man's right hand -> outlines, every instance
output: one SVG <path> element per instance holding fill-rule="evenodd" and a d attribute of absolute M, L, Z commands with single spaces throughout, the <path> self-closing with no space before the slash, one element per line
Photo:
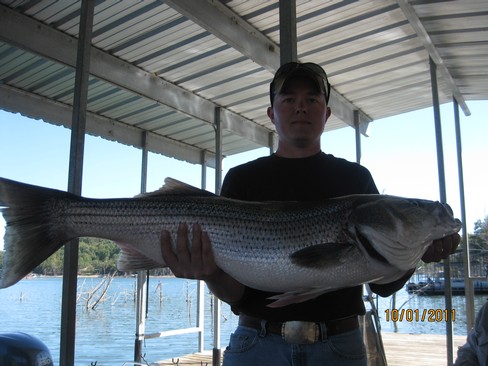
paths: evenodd
<path fill-rule="evenodd" d="M 226 302 L 231 304 L 236 302 L 241 299 L 244 293 L 245 286 L 226 273 L 216 264 L 212 249 L 211 241 L 207 232 L 203 231 L 199 224 L 194 224 L 192 230 L 192 234 L 191 247 L 188 234 L 188 225 L 184 224 L 180 224 L 178 228 L 175 250 L 173 250 L 171 237 L 167 230 L 163 230 L 161 234 L 161 248 L 163 259 L 176 277 L 183 278 L 204 280 L 209 288 L 217 297 Z"/>
<path fill-rule="evenodd" d="M 204 280 L 206 281 L 221 275 L 222 271 L 215 263 L 210 240 L 208 233 L 204 232 L 199 224 L 193 225 L 193 236 L 190 249 L 188 234 L 188 225 L 184 224 L 180 224 L 178 228 L 175 251 L 173 251 L 170 235 L 167 230 L 163 230 L 161 236 L 161 248 L 163 259 L 176 277 L 183 278 Z"/>

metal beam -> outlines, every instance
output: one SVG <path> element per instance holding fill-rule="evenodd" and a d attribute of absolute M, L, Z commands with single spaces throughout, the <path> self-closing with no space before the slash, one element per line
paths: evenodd
<path fill-rule="evenodd" d="M 215 124 L 214 122 L 215 130 L 216 162 L 215 175 L 215 193 L 219 195 L 220 193 L 222 181 L 222 162 L 223 158 L 222 153 L 222 130 L 220 120 L 221 117 L 220 108 L 216 107 L 215 110 Z M 221 329 L 221 324 L 220 320 L 221 312 L 221 306 L 219 298 L 213 294 L 213 328 L 214 332 L 212 360 L 212 365 L 217 366 L 221 365 L 221 351 L 220 347 L 221 339 L 220 335 Z"/>
<path fill-rule="evenodd" d="M 47 122 L 68 128 L 71 128 L 71 120 L 72 106 L 58 102 L 30 93 L 16 89 L 4 84 L 0 84 L 0 108 L 12 112 L 22 111 L 22 115 L 32 118 L 39 118 L 40 115 Z M 144 147 L 142 143 L 141 136 L 143 130 L 93 113 L 87 112 L 86 121 L 86 132 L 94 136 L 102 136 L 106 139 L 142 149 Z M 198 148 L 169 139 L 157 134 L 148 131 L 146 144 L 148 151 L 155 153 L 178 158 L 193 164 L 201 164 L 201 152 Z M 208 167 L 215 167 L 215 154 L 207 151 L 206 155 Z"/>
<path fill-rule="evenodd" d="M 143 356 L 142 352 L 144 339 L 146 322 L 145 321 L 147 315 L 145 312 L 147 304 L 147 297 L 145 296 L 148 286 L 148 277 L 149 271 L 138 271 L 137 275 L 136 292 L 136 328 L 134 348 L 134 362 L 143 362 Z M 148 157 L 147 140 L 147 131 L 143 131 L 141 138 L 142 147 L 141 172 L 141 181 L 140 192 L 144 194 L 147 190 Z"/>
<path fill-rule="evenodd" d="M 432 40 L 412 6 L 409 4 L 408 0 L 397 0 L 398 3 L 408 21 L 416 33 L 431 58 L 435 63 L 443 78 L 446 82 L 452 93 L 452 95 L 457 101 L 461 107 L 465 115 L 469 116 L 471 113 L 462 94 L 454 81 L 454 80 Z"/>
<path fill-rule="evenodd" d="M 359 165 L 361 162 L 362 153 L 361 148 L 361 137 L 360 130 L 359 117 L 358 113 L 355 113 L 354 116 L 355 135 L 356 147 L 356 161 Z"/>
<path fill-rule="evenodd" d="M 332 113 L 353 128 L 357 128 L 354 121 L 357 120 L 359 129 L 359 132 L 365 136 L 367 136 L 367 132 L 370 122 L 372 122 L 372 118 L 367 115 L 362 111 L 354 108 L 343 96 L 331 88 L 331 95 L 329 101 L 329 103 Z"/>
<path fill-rule="evenodd" d="M 89 71 L 90 65 L 90 54 L 95 1 L 91 0 L 81 0 L 79 32 L 79 42 L 77 43 L 76 62 L 75 89 L 73 99 L 71 136 L 69 163 L 68 191 L 78 195 L 82 194 L 82 184 L 85 136 L 87 105 Z M 75 358 L 76 310 L 77 286 L 79 248 L 79 237 L 70 241 L 65 247 L 64 257 L 63 276 L 60 347 L 60 364 L 68 366 L 74 365 Z"/>
<path fill-rule="evenodd" d="M 213 125 L 214 121 L 214 111 L 217 106 L 212 102 L 203 98 L 131 64 L 98 49 L 92 48 L 90 64 L 90 74 L 97 78 L 169 107 L 181 113 Z M 1 5 L 2 19 L 0 23 L 0 40 L 41 56 L 70 67 L 75 67 L 76 57 L 77 39 L 12 10 L 5 6 Z M 263 127 L 229 110 L 223 109 L 221 114 L 222 122 L 222 127 L 237 135 L 263 146 L 267 146 L 269 129 Z M 235 120 L 239 121 L 240 128 L 236 131 L 232 130 L 236 125 Z"/>
<path fill-rule="evenodd" d="M 456 137 L 457 155 L 458 169 L 459 191 L 461 213 L 462 231 L 462 239 L 463 263 L 464 273 L 466 312 L 466 329 L 468 333 L 473 326 L 475 321 L 474 298 L 474 285 L 471 277 L 471 273 L 469 245 L 469 240 L 467 232 L 466 215 L 466 209 L 464 183 L 463 162 L 462 157 L 461 128 L 460 123 L 459 106 L 455 98 L 453 99 L 455 130 Z"/>
<path fill-rule="evenodd" d="M 434 60 L 430 57 L 430 70 L 432 90 L 433 107 L 435 130 L 438 166 L 438 173 L 440 197 L 440 203 L 447 203 L 446 183 L 444 161 L 440 110 L 438 93 L 437 72 L 437 68 Z M 451 366 L 453 362 L 453 328 L 451 316 L 452 312 L 452 292 L 451 281 L 450 260 L 448 256 L 443 262 L 445 288 L 444 292 L 445 298 L 445 309 L 447 310 L 446 331 L 447 366 Z"/>
<path fill-rule="evenodd" d="M 280 43 L 281 47 L 280 54 L 280 63 L 283 64 L 290 62 L 295 62 L 298 60 L 297 49 L 297 38 L 296 15 L 296 0 L 279 0 L 279 16 L 280 38 Z"/>
<path fill-rule="evenodd" d="M 215 1 L 201 0 L 197 2 L 190 0 L 169 0 L 164 2 L 186 17 L 190 19 L 264 68 L 273 73 L 277 70 L 280 65 L 280 46 L 275 43 L 219 1 Z M 342 121 L 354 128 L 353 120 L 354 111 L 358 111 L 359 115 L 361 133 L 365 134 L 369 123 L 373 119 L 362 111 L 332 88 L 329 102 L 333 114 Z M 222 122 L 225 124 L 225 118 Z"/>
<path fill-rule="evenodd" d="M 164 3 L 177 11 L 214 35 L 241 53 L 247 56 L 260 65 L 264 67 L 273 73 L 280 65 L 279 60 L 280 47 L 230 9 L 219 1 L 212 1 L 200 0 L 196 2 L 193 0 L 165 0 Z"/>

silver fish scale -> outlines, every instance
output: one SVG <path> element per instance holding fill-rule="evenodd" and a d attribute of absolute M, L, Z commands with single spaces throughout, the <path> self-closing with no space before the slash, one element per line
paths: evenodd
<path fill-rule="evenodd" d="M 330 228 L 342 226 L 345 220 L 344 213 L 351 205 L 346 203 L 325 206 L 321 205 L 285 204 L 279 203 L 260 204 L 246 203 L 222 198 L 192 197 L 191 198 L 171 197 L 158 199 L 126 199 L 94 200 L 86 199 L 61 201 L 57 207 L 49 208 L 59 224 L 70 226 L 76 231 L 90 231 L 93 226 L 110 226 L 122 231 L 127 230 L 119 225 L 135 227 L 158 225 L 161 229 L 163 224 L 171 224 L 183 222 L 211 225 L 224 224 L 231 226 L 237 224 L 241 226 L 254 225 L 253 229 L 257 229 L 264 233 L 275 234 L 278 225 L 283 229 L 297 223 L 301 225 L 308 220 L 315 221 L 313 225 L 317 225 L 317 220 L 323 220 L 320 224 L 330 236 Z M 293 237 L 303 236 L 303 231 L 298 230 L 288 233 Z M 344 219 L 338 222 L 338 215 Z M 246 229 L 248 235 L 253 233 Z"/>
<path fill-rule="evenodd" d="M 71 200 L 64 200 L 53 211 L 59 231 L 69 233 L 73 236 L 88 236 L 101 237 L 125 243 L 132 243 L 138 250 L 151 258 L 160 258 L 160 233 L 163 228 L 169 230 L 174 238 L 179 223 L 198 223 L 209 233 L 217 261 L 225 268 L 227 262 L 237 257 L 243 262 L 265 262 L 276 261 L 280 252 L 283 260 L 288 260 L 289 254 L 306 246 L 348 240 L 344 230 L 346 218 L 345 213 L 351 204 L 345 202 L 327 205 L 270 203 L 266 204 L 245 203 L 218 197 L 191 197 L 165 196 L 156 198 L 96 200 L 87 199 Z"/>
<path fill-rule="evenodd" d="M 268 291 L 278 292 L 303 289 L 304 283 L 313 288 L 331 288 L 338 283 L 354 285 L 363 277 L 366 270 L 375 275 L 371 268 L 364 268 L 366 262 L 358 250 L 347 259 L 361 264 L 352 268 L 340 262 L 329 270 L 325 282 L 323 270 L 296 266 L 291 263 L 289 256 L 296 251 L 311 245 L 346 242 L 351 241 L 345 230 L 350 202 L 331 202 L 327 205 L 270 203 L 266 204 L 244 203 L 219 197 L 169 197 L 137 199 L 92 200 L 88 199 L 64 200 L 51 208 L 52 215 L 56 217 L 57 232 L 70 233 L 70 236 L 90 236 L 106 238 L 121 243 L 129 243 L 146 257 L 158 261 L 160 267 L 165 266 L 160 250 L 160 233 L 163 228 L 170 230 L 174 242 L 179 223 L 198 223 L 208 232 L 211 239 L 216 261 L 221 268 L 246 285 Z"/>

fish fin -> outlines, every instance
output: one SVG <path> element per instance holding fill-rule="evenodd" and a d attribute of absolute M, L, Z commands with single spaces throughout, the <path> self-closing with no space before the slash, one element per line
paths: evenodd
<path fill-rule="evenodd" d="M 303 267 L 316 268 L 323 268 L 330 265 L 336 265 L 339 263 L 344 263 L 347 258 L 351 255 L 351 251 L 358 250 L 354 244 L 350 243 L 327 243 L 325 244 L 320 244 L 307 247 L 290 254 L 290 258 L 293 264 Z"/>
<path fill-rule="evenodd" d="M 120 242 L 115 242 L 121 250 L 119 254 L 117 265 L 117 269 L 124 272 L 144 270 L 166 267 L 164 263 L 160 263 L 145 256 L 136 250 L 134 250 L 134 247 L 128 244 Z"/>
<path fill-rule="evenodd" d="M 134 197 L 141 198 L 154 197 L 158 197 L 162 195 L 173 195 L 196 196 L 216 196 L 215 194 L 202 189 L 197 188 L 193 186 L 175 179 L 167 177 L 164 186 L 157 190 L 152 192 L 144 193 L 140 194 Z"/>
<path fill-rule="evenodd" d="M 54 199 L 77 199 L 77 196 L 67 192 L 21 183 L 0 177 L 0 206 L 5 207 L 0 210 L 6 222 L 6 228 L 4 238 L 4 248 L 3 269 L 0 281 L 0 288 L 11 286 L 23 278 L 72 238 L 66 237 L 59 237 L 59 232 L 52 227 L 48 211 L 49 204 Z"/>
<path fill-rule="evenodd" d="M 313 299 L 323 294 L 332 290 L 333 289 L 321 288 L 310 288 L 312 289 L 307 289 L 295 291 L 292 291 L 272 296 L 267 299 L 272 300 L 276 300 L 266 306 L 272 308 L 277 308 L 297 303 L 299 303 Z"/>

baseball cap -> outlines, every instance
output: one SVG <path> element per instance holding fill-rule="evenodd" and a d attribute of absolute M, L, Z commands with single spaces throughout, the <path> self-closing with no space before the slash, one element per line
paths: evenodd
<path fill-rule="evenodd" d="M 329 101 L 330 93 L 330 85 L 328 81 L 327 75 L 323 68 L 319 65 L 314 63 L 308 63 L 291 62 L 283 64 L 277 71 L 270 85 L 270 96 L 271 104 L 272 106 L 275 95 L 279 93 L 287 81 L 293 77 L 303 77 L 312 80 L 316 85 L 317 89 L 321 91 L 325 96 L 327 102 Z"/>

